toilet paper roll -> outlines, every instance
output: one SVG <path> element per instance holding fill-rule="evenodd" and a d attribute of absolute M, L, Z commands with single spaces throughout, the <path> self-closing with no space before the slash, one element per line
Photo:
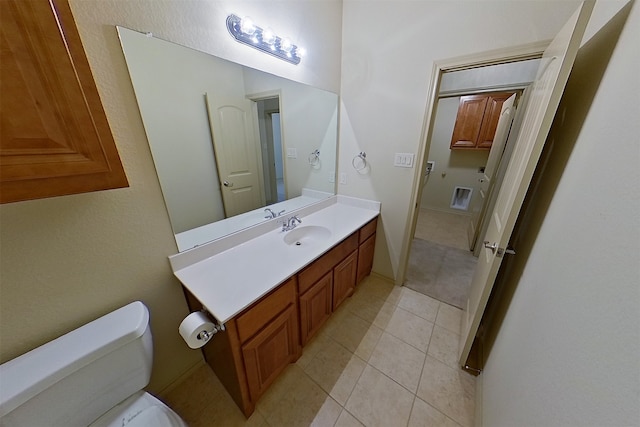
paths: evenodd
<path fill-rule="evenodd" d="M 216 331 L 214 324 L 209 319 L 204 312 L 193 312 L 188 315 L 181 323 L 179 327 L 179 333 L 190 348 L 195 349 L 201 347 L 209 341 Z"/>

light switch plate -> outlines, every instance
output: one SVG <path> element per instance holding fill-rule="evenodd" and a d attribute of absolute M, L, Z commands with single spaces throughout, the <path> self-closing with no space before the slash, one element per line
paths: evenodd
<path fill-rule="evenodd" d="M 395 153 L 394 158 L 394 166 L 399 167 L 412 168 L 414 163 L 414 154 L 412 153 Z"/>
<path fill-rule="evenodd" d="M 296 148 L 287 148 L 287 158 L 297 158 L 297 152 Z"/>
<path fill-rule="evenodd" d="M 345 185 L 347 184 L 347 174 L 343 172 L 341 173 L 340 174 L 340 184 Z"/>

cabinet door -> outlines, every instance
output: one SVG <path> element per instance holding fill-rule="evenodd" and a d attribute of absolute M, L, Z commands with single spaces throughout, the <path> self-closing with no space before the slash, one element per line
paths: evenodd
<path fill-rule="evenodd" d="M 0 202 L 4 203 L 128 186 L 126 178 L 69 5 L 67 0 L 44 1 L 2 0 L 0 4 L 0 107 L 1 114 L 0 161 Z"/>
<path fill-rule="evenodd" d="M 333 273 L 334 277 L 333 298 L 333 310 L 335 310 L 345 299 L 353 294 L 356 285 L 357 263 L 357 251 L 355 251 L 334 268 Z"/>
<path fill-rule="evenodd" d="M 489 149 L 491 148 L 496 131 L 497 125 L 500 118 L 500 114 L 503 103 L 514 93 L 509 92 L 507 93 L 493 93 L 488 96 L 484 115 L 480 132 L 477 143 L 477 148 L 484 149 Z"/>
<path fill-rule="evenodd" d="M 296 306 L 292 304 L 253 338 L 242 346 L 242 350 L 250 396 L 254 403 L 260 396 L 277 377 L 288 364 L 294 362 L 299 356 L 301 349 L 298 338 L 298 332 Z"/>
<path fill-rule="evenodd" d="M 461 97 L 451 142 L 450 148 L 475 148 L 480 131 L 487 101 L 487 95 L 470 95 Z"/>
<path fill-rule="evenodd" d="M 360 245 L 358 252 L 357 279 L 357 283 L 363 280 L 366 276 L 370 274 L 372 267 L 373 263 L 373 259 L 375 247 L 375 241 L 376 235 L 374 234 L 365 241 L 365 242 Z"/>
<path fill-rule="evenodd" d="M 301 340 L 303 346 L 313 336 L 328 319 L 331 315 L 332 311 L 332 298 L 333 276 L 332 272 L 329 272 L 306 292 L 300 296 L 300 310 Z"/>

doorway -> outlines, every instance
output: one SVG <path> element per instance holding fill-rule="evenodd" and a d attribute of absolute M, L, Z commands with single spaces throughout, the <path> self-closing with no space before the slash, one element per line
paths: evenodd
<path fill-rule="evenodd" d="M 267 205 L 274 204 L 286 200 L 287 196 L 285 181 L 285 175 L 283 158 L 280 107 L 280 102 L 279 95 L 261 99 L 255 101 L 256 103 L 260 141 L 260 145 L 262 156 L 262 165 L 265 197 Z"/>
<path fill-rule="evenodd" d="M 470 283 L 477 264 L 477 255 L 472 252 L 477 241 L 481 239 L 483 216 L 491 202 L 491 195 L 496 194 L 500 184 L 500 164 L 506 165 L 509 151 L 499 144 L 489 149 L 450 149 L 459 107 L 464 98 L 480 98 L 491 93 L 502 92 L 517 93 L 518 100 L 524 89 L 535 79 L 541 51 L 523 55 L 514 55 L 495 62 L 458 65 L 450 69 L 441 68 L 430 119 L 429 138 L 425 140 L 424 163 L 411 231 L 406 267 L 403 285 L 450 305 L 463 309 L 468 297 Z M 495 175 L 491 189 L 484 183 L 486 167 L 490 163 Z M 501 161 L 502 153 L 507 153 L 505 161 Z M 503 137 L 506 142 L 509 129 Z"/>

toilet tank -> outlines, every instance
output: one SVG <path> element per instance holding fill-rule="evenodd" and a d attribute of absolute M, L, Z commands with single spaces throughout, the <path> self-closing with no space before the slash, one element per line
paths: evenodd
<path fill-rule="evenodd" d="M 148 384 L 151 372 L 153 352 L 148 310 L 142 302 L 136 301 L 110 313 L 14 359 L 0 365 L 0 426 L 86 426 L 111 408 Z"/>

